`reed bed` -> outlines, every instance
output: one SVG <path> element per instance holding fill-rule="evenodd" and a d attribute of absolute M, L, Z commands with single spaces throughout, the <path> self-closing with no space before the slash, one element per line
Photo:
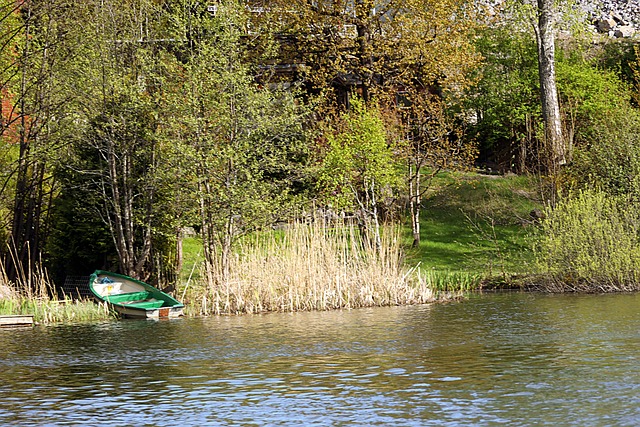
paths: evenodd
<path fill-rule="evenodd" d="M 35 323 L 44 324 L 51 324 L 56 323 L 100 321 L 112 319 L 116 317 L 105 304 L 96 304 L 92 301 L 88 301 L 65 299 L 60 300 L 56 299 L 36 299 L 18 296 L 16 297 L 0 299 L 0 314 L 7 315 L 33 315 Z"/>
<path fill-rule="evenodd" d="M 428 277 L 420 273 L 418 267 L 408 268 L 404 265 L 399 229 L 391 227 L 383 227 L 380 246 L 370 246 L 363 242 L 357 227 L 349 225 L 335 226 L 320 222 L 308 224 L 294 223 L 281 233 L 270 232 L 257 234 L 240 243 L 233 258 L 229 276 L 224 278 L 220 268 L 215 269 L 214 283 L 202 283 L 184 290 L 183 299 L 187 304 L 188 313 L 200 315 L 323 310 L 429 303 L 443 297 L 432 285 Z"/>
<path fill-rule="evenodd" d="M 67 322 L 102 321 L 116 317 L 105 304 L 96 304 L 92 301 L 84 300 L 73 300 L 67 296 L 62 299 L 57 299 L 53 288 L 45 273 L 30 277 L 25 281 L 26 277 L 22 277 L 18 285 L 10 283 L 7 278 L 1 262 L 0 263 L 0 315 L 33 315 L 36 323 L 45 324 Z"/>

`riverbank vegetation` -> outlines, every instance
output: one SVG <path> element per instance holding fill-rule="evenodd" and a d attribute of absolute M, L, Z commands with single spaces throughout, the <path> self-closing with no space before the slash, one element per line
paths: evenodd
<path fill-rule="evenodd" d="M 357 225 L 315 218 L 311 223 L 293 223 L 279 232 L 257 233 L 242 240 L 238 245 L 226 273 L 222 264 L 215 265 L 212 285 L 208 286 L 206 281 L 199 281 L 184 289 L 183 296 L 189 311 L 202 314 L 258 313 L 268 311 L 286 311 L 319 310 L 426 303 L 435 301 L 439 292 L 418 268 L 409 268 L 404 262 L 399 230 L 394 228 L 381 227 L 379 244 L 364 244 Z"/>
<path fill-rule="evenodd" d="M 59 294 L 67 277 L 88 275 L 96 268 L 118 271 L 162 287 L 173 284 L 195 314 L 321 309 L 431 301 L 449 291 L 494 286 L 531 286 L 556 291 L 636 291 L 637 218 L 633 214 L 640 190 L 640 52 L 637 38 L 606 39 L 589 31 L 587 20 L 545 0 L 543 9 L 520 5 L 490 17 L 477 1 L 406 0 L 401 11 L 375 2 L 219 1 L 208 4 L 189 0 L 9 1 L 0 2 L 0 178 L 0 257 L 8 285 L 21 296 L 35 296 L 36 284 L 45 281 L 49 298 Z"/>
<path fill-rule="evenodd" d="M 578 193 L 564 199 L 552 210 L 548 209 L 548 219 L 543 222 L 537 250 L 540 270 L 546 272 L 547 276 L 546 280 L 539 284 L 548 290 L 605 292 L 638 290 L 640 259 L 640 239 L 638 235 L 639 218 L 637 209 L 629 209 L 637 203 L 626 196 L 613 197 L 600 190 L 580 190 Z"/>
<path fill-rule="evenodd" d="M 52 289 L 48 289 L 49 284 L 43 281 L 34 287 L 34 291 L 27 293 L 8 284 L 6 278 L 0 283 L 0 315 L 28 315 L 33 316 L 33 321 L 37 324 L 45 324 L 110 320 L 114 318 L 114 313 L 104 304 L 96 304 L 92 301 L 88 300 L 74 299 L 69 296 L 58 297 Z"/>

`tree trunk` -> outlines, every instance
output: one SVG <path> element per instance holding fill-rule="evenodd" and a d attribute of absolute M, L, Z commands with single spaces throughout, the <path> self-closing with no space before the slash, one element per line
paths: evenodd
<path fill-rule="evenodd" d="M 184 257 L 183 254 L 183 249 L 184 231 L 182 227 L 179 227 L 176 232 L 176 246 L 175 267 L 175 271 L 176 277 L 179 277 L 183 266 Z"/>
<path fill-rule="evenodd" d="M 554 168 L 567 162 L 567 154 L 562 129 L 559 103 L 556 84 L 555 67 L 555 38 L 553 0 L 538 0 L 538 25 L 536 29 L 541 102 L 547 147 L 550 152 L 550 166 Z"/>
<path fill-rule="evenodd" d="M 355 4 L 355 22 L 357 34 L 357 42 L 358 46 L 356 54 L 361 72 L 361 96 L 365 103 L 369 102 L 371 98 L 370 89 L 371 85 L 373 60 L 370 43 L 371 33 L 369 19 L 374 7 L 372 0 L 357 0 Z"/>
<path fill-rule="evenodd" d="M 409 176 L 409 192 L 410 206 L 413 240 L 412 247 L 418 247 L 420 243 L 420 223 L 419 219 L 420 215 L 421 196 L 420 189 L 420 172 L 418 168 L 414 171 L 410 165 Z"/>

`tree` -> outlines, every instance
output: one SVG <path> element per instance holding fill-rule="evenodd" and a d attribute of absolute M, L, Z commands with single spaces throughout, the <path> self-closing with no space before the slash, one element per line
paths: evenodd
<path fill-rule="evenodd" d="M 14 105 L 10 90 L 18 72 L 17 64 L 18 58 L 17 46 L 20 46 L 23 27 L 19 12 L 20 10 L 18 2 L 5 1 L 0 7 L 0 22 L 2 30 L 0 34 L 0 138 L 11 128 L 14 117 Z"/>
<path fill-rule="evenodd" d="M 198 203 L 200 224 L 208 285 L 212 287 L 227 281 L 232 247 L 238 237 L 252 230 L 272 224 L 282 213 L 282 207 L 290 197 L 295 178 L 292 162 L 302 167 L 306 156 L 304 148 L 303 112 L 291 92 L 280 90 L 273 91 L 256 84 L 252 70 L 247 62 L 246 11 L 232 1 L 219 3 L 216 15 L 203 13 L 204 5 L 195 6 L 185 29 L 189 25 L 193 36 L 181 64 L 176 64 L 173 114 L 166 130 L 174 141 L 180 144 L 180 152 L 189 159 L 181 178 Z"/>
<path fill-rule="evenodd" d="M 384 94 L 394 101 L 396 92 L 406 87 L 454 86 L 464 83 L 466 71 L 471 70 L 479 58 L 474 55 L 471 36 L 476 26 L 471 2 L 455 0 L 417 0 L 389 1 L 361 0 L 355 1 L 265 0 L 253 15 L 257 35 L 273 31 L 280 42 L 279 56 L 273 62 L 292 67 L 300 80 L 304 81 L 310 89 L 324 92 L 341 87 L 350 91 L 357 91 L 365 102 L 375 98 L 381 103 Z M 347 93 L 339 93 L 345 103 L 348 99 Z"/>
<path fill-rule="evenodd" d="M 401 185 L 401 170 L 396 148 L 388 139 L 384 123 L 378 110 L 374 107 L 367 107 L 361 99 L 351 98 L 352 110 L 343 114 L 337 128 L 327 135 L 328 143 L 327 152 L 324 156 L 319 176 L 319 184 L 326 202 L 339 210 L 356 213 L 361 230 L 363 239 L 379 249 L 381 244 L 380 237 L 380 221 L 379 206 L 384 198 L 394 199 L 394 191 Z"/>
<path fill-rule="evenodd" d="M 402 109 L 402 125 L 399 130 L 403 133 L 405 142 L 402 147 L 404 151 L 407 164 L 407 173 L 408 195 L 413 241 L 412 246 L 417 247 L 420 242 L 420 219 L 422 208 L 422 199 L 429 190 L 433 178 L 443 170 L 463 170 L 472 165 L 477 156 L 475 141 L 469 141 L 464 138 L 463 120 L 447 105 L 445 100 L 437 96 L 422 95 L 412 97 L 413 102 L 406 109 Z"/>
<path fill-rule="evenodd" d="M 53 3 L 47 2 L 31 1 L 11 3 L 19 6 L 21 20 L 13 28 L 9 27 L 9 40 L 16 42 L 2 46 L 15 50 L 14 61 L 8 68 L 9 76 L 3 81 L 5 94 L 12 94 L 11 111 L 8 117 L 11 123 L 5 124 L 4 130 L 13 125 L 12 143 L 16 159 L 3 184 L 3 192 L 12 191 L 11 225 L 8 249 L 4 257 L 5 266 L 9 280 L 22 283 L 25 288 L 32 288 L 39 278 L 40 256 L 49 231 L 48 224 L 51 202 L 55 196 L 56 188 L 51 172 L 59 149 L 68 135 L 69 124 L 73 119 L 65 106 L 67 95 L 62 84 L 64 72 L 72 56 L 72 48 L 79 34 L 69 23 L 70 2 L 64 1 Z"/>
<path fill-rule="evenodd" d="M 502 26 L 488 26 L 481 31 L 476 41 L 479 50 L 484 58 L 482 65 L 478 68 L 476 82 L 468 91 L 463 102 L 464 108 L 473 112 L 474 118 L 465 137 L 478 141 L 479 155 L 477 160 L 481 165 L 494 171 L 524 173 L 539 169 L 540 156 L 545 152 L 540 149 L 544 135 L 540 134 L 539 129 L 543 129 L 540 104 L 539 76 L 537 64 L 537 49 L 535 41 L 529 34 L 523 31 L 515 31 L 512 25 Z"/>
<path fill-rule="evenodd" d="M 70 188 L 63 188 L 63 196 L 77 194 L 79 186 L 90 201 L 84 208 L 91 208 L 92 217 L 86 219 L 85 227 L 99 220 L 108 231 L 112 242 L 91 242 L 98 247 L 114 249 L 117 256 L 118 270 L 124 274 L 146 280 L 151 276 L 158 281 L 160 273 L 158 260 L 154 256 L 167 260 L 169 248 L 166 239 L 172 234 L 175 239 L 174 224 L 167 214 L 170 210 L 165 200 L 169 197 L 168 175 L 163 174 L 166 144 L 160 137 L 161 100 L 165 97 L 165 83 L 167 64 L 171 59 L 162 43 L 169 38 L 171 28 L 166 26 L 163 5 L 150 0 L 78 2 L 74 9 L 74 15 L 83 29 L 84 37 L 75 48 L 76 55 L 65 82 L 66 88 L 76 94 L 68 105 L 76 112 L 75 134 L 69 155 L 60 165 L 58 173 L 75 177 L 75 181 L 64 180 Z M 164 263 L 163 269 L 170 270 L 171 263 Z"/>
<path fill-rule="evenodd" d="M 537 0 L 537 25 L 534 25 L 538 51 L 538 59 L 540 86 L 540 94 L 546 141 L 551 153 L 550 161 L 553 168 L 563 165 L 567 162 L 567 153 L 563 134 L 556 81 L 555 64 L 555 21 L 557 14 L 554 5 L 554 0 Z"/>
<path fill-rule="evenodd" d="M 454 0 L 418 0 L 390 1 L 360 0 L 355 2 L 298 0 L 292 1 L 267 1 L 268 12 L 260 13 L 256 20 L 276 29 L 282 47 L 277 61 L 291 66 L 296 72 L 296 77 L 320 95 L 321 101 L 331 105 L 337 97 L 338 103 L 348 107 L 350 94 L 356 94 L 367 103 L 373 100 L 380 106 L 388 120 L 400 126 L 395 138 L 402 138 L 409 167 L 407 180 L 410 193 L 414 242 L 419 243 L 419 214 L 422 196 L 427 189 L 423 167 L 442 165 L 452 166 L 466 164 L 473 149 L 460 146 L 464 141 L 454 136 L 458 122 L 446 111 L 470 83 L 469 74 L 480 61 L 473 45 L 474 33 L 478 26 L 474 2 Z M 335 96 L 326 96 L 333 91 Z"/>

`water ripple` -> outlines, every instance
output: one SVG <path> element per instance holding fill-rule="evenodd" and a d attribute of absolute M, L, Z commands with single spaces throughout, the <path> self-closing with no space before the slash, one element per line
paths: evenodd
<path fill-rule="evenodd" d="M 12 333 L 0 330 L 0 420 L 7 426 L 240 425 L 281 426 L 387 426 L 529 425 L 632 426 L 640 421 L 640 367 L 638 363 L 638 344 L 640 336 L 639 299 L 636 295 L 555 297 L 515 294 L 499 294 L 450 305 L 202 319 L 184 319 L 177 322 L 121 322 L 40 328 Z"/>

